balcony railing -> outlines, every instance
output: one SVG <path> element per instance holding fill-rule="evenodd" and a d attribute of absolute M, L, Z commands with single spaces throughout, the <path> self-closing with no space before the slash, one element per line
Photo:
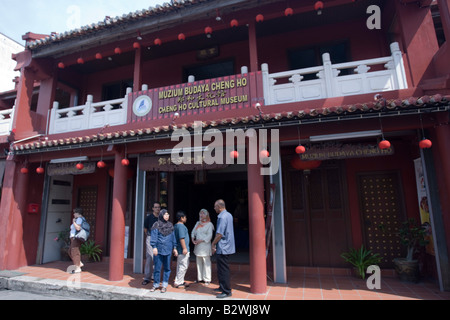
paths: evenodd
<path fill-rule="evenodd" d="M 88 95 L 86 105 L 78 106 L 67 108 L 59 108 L 59 102 L 54 102 L 51 112 L 51 117 L 49 129 L 49 134 L 54 134 L 100 128 L 107 126 L 113 126 L 125 124 L 127 120 L 128 99 L 126 98 L 132 89 L 128 87 L 126 96 L 124 98 L 102 102 L 94 103 L 92 95 Z"/>
<path fill-rule="evenodd" d="M 0 111 L 0 135 L 9 135 L 9 134 L 12 129 L 13 116 L 14 112 L 14 107 L 13 109 L 1 110 Z"/>
<path fill-rule="evenodd" d="M 398 43 L 392 43 L 390 47 L 392 55 L 388 57 L 379 58 L 336 64 L 332 64 L 328 53 L 323 54 L 323 65 L 321 66 L 270 74 L 266 63 L 262 67 L 264 85 L 265 103 L 269 105 L 312 100 L 343 96 L 355 95 L 402 89 L 406 89 L 407 85 L 402 55 Z M 302 80 L 308 75 L 312 75 L 313 79 L 309 80 Z M 349 71 L 347 75 L 340 75 L 345 70 Z M 369 71 L 375 66 L 376 71 Z M 277 82 L 285 82 L 280 84 Z"/>
<path fill-rule="evenodd" d="M 328 53 L 323 54 L 323 65 L 315 67 L 271 74 L 267 64 L 262 64 L 262 73 L 265 104 L 270 105 L 320 99 L 343 96 L 356 95 L 402 89 L 406 89 L 407 85 L 402 55 L 397 43 L 392 43 L 391 48 L 392 56 L 337 64 L 332 64 Z M 49 134 L 54 134 L 114 126 L 126 124 L 129 116 L 128 96 L 132 89 L 128 87 L 126 96 L 121 99 L 94 103 L 91 95 L 87 96 L 87 101 L 85 105 L 66 108 L 60 108 L 58 102 L 54 102 L 49 125 Z M 243 67 L 242 73 L 247 73 L 246 67 Z M 145 84 L 142 91 L 149 89 Z M 191 76 L 189 82 L 195 82 Z"/>

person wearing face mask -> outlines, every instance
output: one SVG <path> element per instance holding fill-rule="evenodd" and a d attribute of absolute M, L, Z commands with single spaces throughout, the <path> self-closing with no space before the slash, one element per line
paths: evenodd
<path fill-rule="evenodd" d="M 161 204 L 158 202 L 154 202 L 152 209 L 152 213 L 148 214 L 144 222 L 144 231 L 146 238 L 146 253 L 145 276 L 142 285 L 147 285 L 153 278 L 153 265 L 154 267 L 153 249 L 150 244 L 151 236 L 151 230 L 153 225 L 158 219 L 161 208 Z"/>

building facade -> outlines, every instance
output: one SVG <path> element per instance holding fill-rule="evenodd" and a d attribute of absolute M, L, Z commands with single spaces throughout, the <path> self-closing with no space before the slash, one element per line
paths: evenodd
<path fill-rule="evenodd" d="M 133 258 L 135 272 L 143 272 L 143 222 L 154 201 L 158 201 L 173 214 L 180 209 L 188 212 L 188 228 L 194 225 L 200 209 L 207 208 L 214 219 L 213 201 L 222 198 L 235 219 L 237 252 L 249 256 L 251 289 L 255 293 L 265 292 L 268 271 L 280 282 L 285 282 L 287 266 L 348 267 L 339 255 L 350 249 L 364 245 L 383 257 L 382 268 L 393 268 L 392 260 L 406 253 L 395 235 L 404 220 L 411 218 L 431 226 L 431 246 L 421 256 L 423 274 L 439 281 L 442 291 L 450 288 L 448 257 L 450 245 L 450 151 L 449 106 L 450 102 L 449 61 L 450 14 L 448 1 L 358 1 L 344 0 L 316 1 L 191 0 L 174 2 L 113 18 L 72 31 L 45 37 L 28 36 L 25 51 L 13 56 L 21 73 L 10 130 L 0 138 L 6 151 L 0 215 L 0 269 L 16 269 L 22 266 L 46 263 L 61 258 L 55 236 L 70 225 L 71 209 L 82 206 L 93 228 L 91 236 L 109 258 L 109 280 L 122 280 L 124 259 Z M 31 108 L 35 83 L 40 82 L 36 108 Z"/>

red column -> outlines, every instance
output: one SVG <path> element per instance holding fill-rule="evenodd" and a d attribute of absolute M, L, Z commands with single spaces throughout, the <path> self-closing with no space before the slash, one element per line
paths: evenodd
<path fill-rule="evenodd" d="M 125 155 L 123 149 L 119 150 L 116 150 L 114 171 L 113 197 L 111 231 L 110 251 L 109 274 L 109 281 L 120 281 L 123 279 L 124 267 L 124 249 L 125 227 L 126 198 L 127 184 L 127 167 L 123 166 L 121 162 Z"/>
<path fill-rule="evenodd" d="M 13 125 L 16 141 L 37 134 L 34 131 L 30 111 L 31 104 L 36 76 L 35 71 L 30 67 L 31 59 L 31 54 L 29 51 L 25 51 L 15 56 L 16 61 L 20 67 L 21 75 L 17 89 L 16 107 Z M 15 70 L 17 70 L 17 66 Z"/>
<path fill-rule="evenodd" d="M 26 212 L 28 189 L 29 175 L 20 173 L 20 165 L 9 159 L 6 163 L 2 199 L 0 209 L 0 269 L 14 270 L 27 265 L 27 261 L 24 248 L 23 234 L 24 230 L 23 223 Z"/>
<path fill-rule="evenodd" d="M 142 61 L 142 51 L 141 47 L 140 47 L 136 49 L 135 54 L 134 72 L 133 79 L 134 77 L 133 91 L 136 92 L 140 91 L 142 86 L 142 67 L 141 69 Z"/>
<path fill-rule="evenodd" d="M 257 48 L 256 29 L 255 22 L 250 20 L 248 29 L 249 35 L 249 42 L 250 62 L 250 72 L 257 72 L 258 70 L 258 57 Z"/>
<path fill-rule="evenodd" d="M 264 294 L 267 290 L 267 279 L 266 256 L 265 233 L 264 206 L 264 178 L 261 174 L 260 170 L 263 166 L 259 164 L 248 164 L 248 190 L 249 212 L 249 227 L 250 249 L 250 278 L 251 292 L 255 294 Z"/>

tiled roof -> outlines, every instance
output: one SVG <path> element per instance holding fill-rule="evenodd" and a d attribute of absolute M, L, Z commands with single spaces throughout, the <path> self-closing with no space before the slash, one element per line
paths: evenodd
<path fill-rule="evenodd" d="M 218 119 L 215 121 L 202 121 L 202 129 L 226 127 L 228 128 L 232 125 L 243 125 L 255 123 L 265 123 L 275 121 L 278 123 L 291 120 L 312 120 L 316 118 L 339 116 L 343 117 L 350 116 L 354 114 L 364 114 L 376 112 L 411 110 L 413 111 L 431 107 L 450 107 L 450 96 L 444 96 L 437 94 L 432 96 L 412 97 L 406 99 L 382 100 L 364 103 L 324 108 L 281 112 L 277 113 L 260 113 L 255 109 L 255 115 L 242 117 Z M 73 137 L 61 139 L 54 139 L 50 136 L 37 141 L 17 144 L 13 145 L 11 151 L 20 153 L 35 150 L 35 152 L 41 149 L 54 148 L 65 146 L 70 146 L 96 143 L 111 144 L 117 139 L 125 140 L 130 139 L 130 143 L 136 137 L 155 136 L 166 136 L 175 130 L 183 128 L 188 129 L 194 129 L 194 123 L 187 123 L 181 124 L 177 123 L 154 127 L 150 127 L 118 131 L 113 131 L 106 133 L 100 133 L 92 135 L 84 135 L 80 132 L 75 132 Z"/>
<path fill-rule="evenodd" d="M 166 2 L 161 5 L 157 5 L 154 7 L 150 7 L 147 9 L 140 10 L 119 16 L 107 18 L 107 17 L 102 21 L 88 25 L 72 30 L 61 33 L 52 34 L 44 38 L 28 42 L 26 46 L 29 49 L 33 49 L 56 42 L 73 38 L 83 35 L 94 33 L 101 30 L 111 28 L 116 26 L 122 24 L 143 19 L 148 17 L 161 15 L 200 3 L 211 1 L 212 0 L 176 0 L 171 3 Z"/>

